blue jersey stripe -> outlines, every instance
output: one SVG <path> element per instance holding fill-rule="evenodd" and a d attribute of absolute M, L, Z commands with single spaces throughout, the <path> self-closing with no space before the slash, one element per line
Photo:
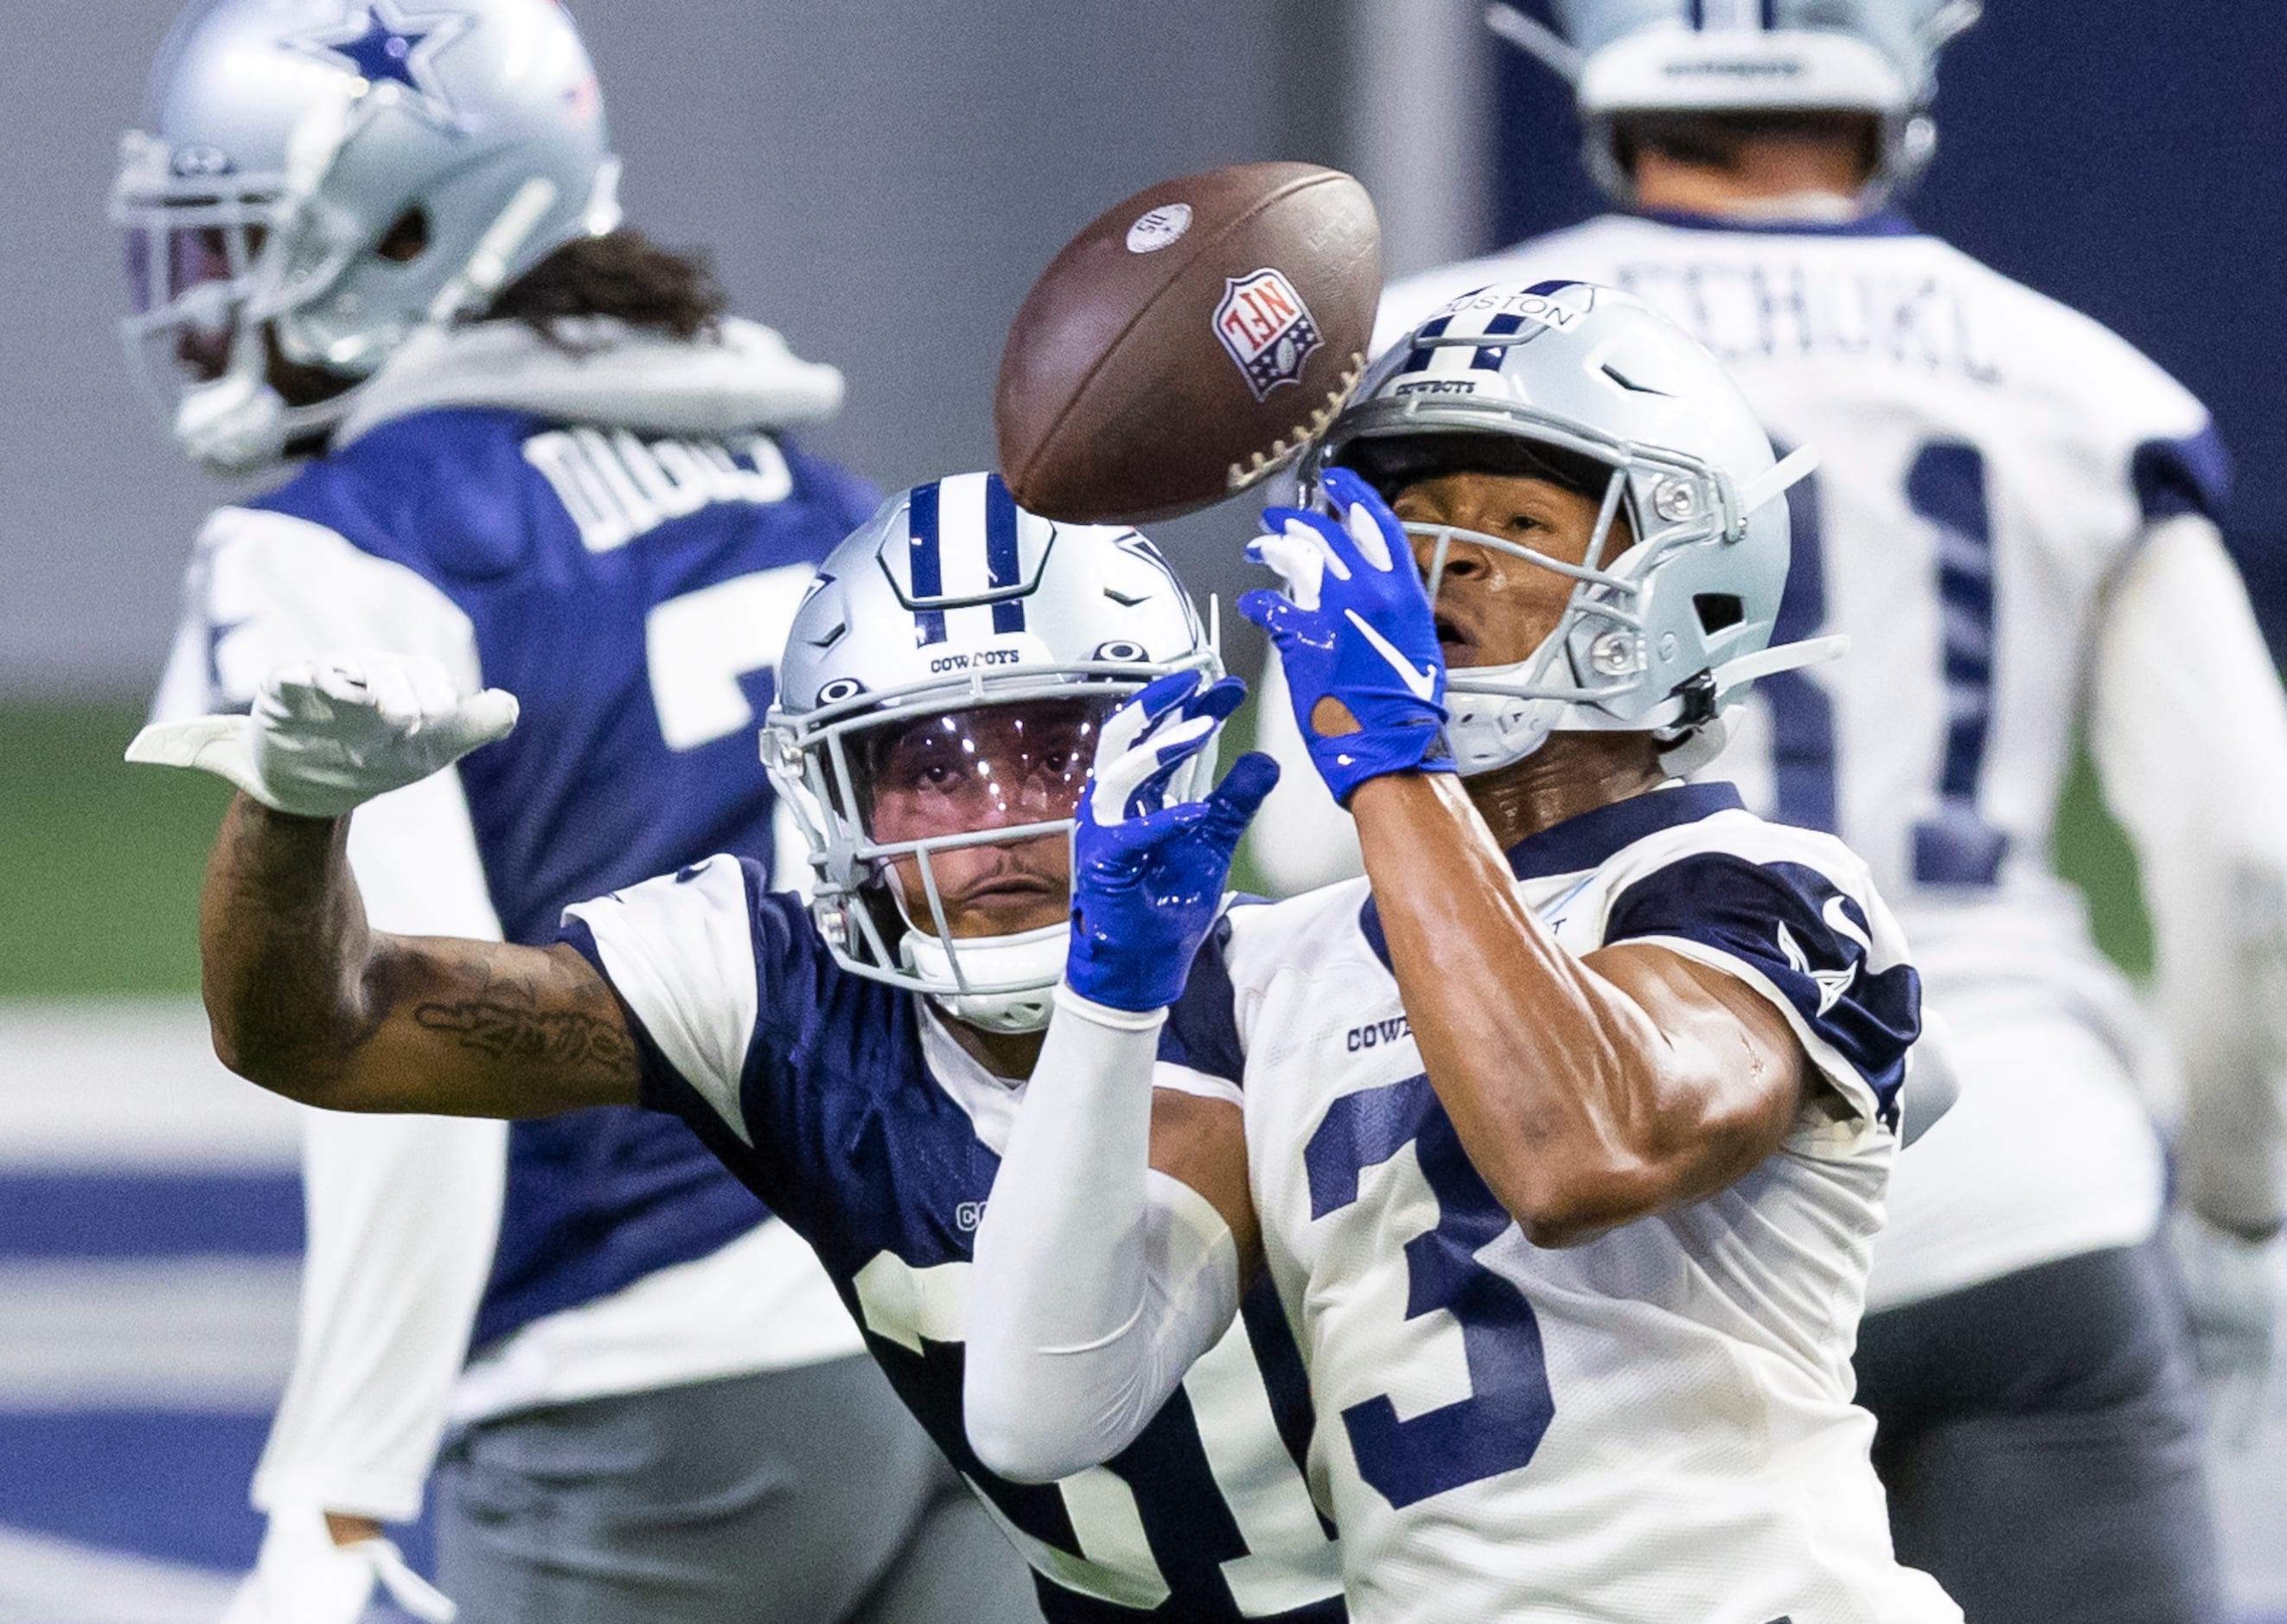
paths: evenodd
<path fill-rule="evenodd" d="M 909 577 L 913 598 L 918 602 L 943 597 L 939 512 L 940 484 L 932 481 L 913 488 L 908 503 Z M 943 642 L 947 638 L 946 618 L 943 609 L 916 609 L 915 615 L 917 643 L 923 645 Z"/>
<path fill-rule="evenodd" d="M 1017 510 L 1011 493 L 997 474 L 986 478 L 985 493 L 985 541 L 990 587 L 996 591 L 1021 585 L 1021 567 L 1017 542 Z M 993 605 L 993 629 L 996 634 L 1023 632 L 1027 629 L 1023 598 L 1011 597 Z"/>

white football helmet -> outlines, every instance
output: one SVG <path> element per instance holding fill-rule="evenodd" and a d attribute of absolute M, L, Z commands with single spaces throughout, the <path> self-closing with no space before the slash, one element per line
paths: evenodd
<path fill-rule="evenodd" d="M 616 178 L 597 78 L 567 12 L 554 0 L 201 0 L 179 17 L 154 65 L 146 129 L 123 136 L 111 216 L 125 230 L 131 313 L 122 326 L 131 360 L 193 457 L 223 472 L 248 471 L 279 459 L 289 443 L 327 430 L 351 409 L 349 391 L 315 404 L 289 405 L 269 381 L 271 345 L 286 361 L 353 379 L 368 378 L 417 327 L 469 313 L 565 242 L 617 226 Z M 376 251 L 400 231 L 391 255 Z"/>
<path fill-rule="evenodd" d="M 961 1020 L 992 1031 L 1030 1032 L 1044 1026 L 1066 955 L 1068 923 L 989 938 L 954 936 L 931 858 L 949 849 L 1068 836 L 1071 816 L 885 839 L 874 828 L 873 762 L 881 747 L 932 717 L 946 724 L 952 747 L 967 748 L 967 720 L 1001 706 L 1072 705 L 1090 757 L 1100 725 L 1125 697 L 1161 675 L 1182 669 L 1223 670 L 1212 641 L 1175 573 L 1151 543 L 1131 528 L 1056 523 L 1019 509 L 998 475 L 969 472 L 898 493 L 827 558 L 789 632 L 762 741 L 764 761 L 804 835 L 817 876 L 811 911 L 835 960 L 852 973 L 924 993 Z M 912 859 L 929 901 L 929 918 L 910 918 L 890 866 Z M 1186 796 L 1205 789 L 1212 762 L 1191 762 L 1175 788 Z M 1087 761 L 1067 786 L 1076 799 Z"/>
<path fill-rule="evenodd" d="M 1491 286 L 1453 300 L 1388 351 L 1304 463 L 1306 489 L 1327 464 L 1352 467 L 1387 493 L 1430 472 L 1476 468 L 1564 479 L 1602 502 L 1586 562 L 1576 567 L 1501 538 L 1451 526 L 1407 523 L 1406 531 L 1434 544 L 1428 585 L 1434 599 L 1453 542 L 1490 549 L 1570 578 L 1574 583 L 1561 622 L 1526 659 L 1514 665 L 1448 669 L 1446 741 L 1462 773 L 1482 772 L 1524 758 L 1556 730 L 1650 731 L 1662 738 L 1671 771 L 1689 771 L 1713 755 L 1724 741 L 1723 716 L 1756 677 L 1840 653 L 1837 639 L 1769 648 L 1792 550 L 1785 489 L 1816 466 L 1807 451 L 1779 463 L 1745 398 L 1712 354 L 1674 324 L 1633 295 L 1589 283 Z M 1623 551 L 1610 543 L 1623 517 L 1634 543 Z"/>
<path fill-rule="evenodd" d="M 1614 143 L 1614 122 L 1630 114 L 1827 111 L 1861 112 L 1875 115 L 1880 131 L 1877 162 L 1861 206 L 1872 207 L 1919 173 L 1935 152 L 1935 131 L 1930 114 L 1938 55 L 1944 44 L 1979 19 L 1982 0 L 1551 0 L 1558 28 L 1554 32 L 1514 6 L 1496 4 L 1488 14 L 1494 30 L 1539 57 L 1573 84 L 1583 125 L 1587 164 L 1604 189 L 1622 204 L 1633 203 L 1634 184 Z"/>

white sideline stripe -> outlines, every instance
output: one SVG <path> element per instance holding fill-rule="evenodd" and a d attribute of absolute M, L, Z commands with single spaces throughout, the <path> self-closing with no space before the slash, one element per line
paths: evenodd
<path fill-rule="evenodd" d="M 294 1169 L 299 1164 L 301 1108 L 233 1076 L 214 1058 L 204 1011 L 195 999 L 123 999 L 48 1002 L 0 1002 L 0 1171 L 115 1169 L 245 1172 Z"/>
<path fill-rule="evenodd" d="M 281 1396 L 296 1343 L 299 1265 L 297 1260 L 177 1257 L 143 1260 L 13 1261 L 0 1264 L 0 1412 L 42 1413 L 119 1409 L 267 1414 Z"/>
<path fill-rule="evenodd" d="M 213 1624 L 227 1604 L 235 1584 L 233 1577 L 201 1568 L 91 1547 L 52 1537 L 0 1527 L 0 1624 Z"/>

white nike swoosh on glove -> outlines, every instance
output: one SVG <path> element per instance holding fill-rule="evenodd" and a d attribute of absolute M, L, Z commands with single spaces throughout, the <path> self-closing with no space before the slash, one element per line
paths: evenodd
<path fill-rule="evenodd" d="M 1416 670 L 1405 655 L 1353 609 L 1347 609 L 1346 616 L 1399 676 L 1408 688 L 1418 699 L 1427 701 L 1431 698 L 1436 685 L 1436 669 L 1433 663 Z"/>

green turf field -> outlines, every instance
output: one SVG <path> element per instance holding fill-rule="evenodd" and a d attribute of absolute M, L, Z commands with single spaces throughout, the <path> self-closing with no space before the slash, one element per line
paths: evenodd
<path fill-rule="evenodd" d="M 29 998 L 194 992 L 199 983 L 194 925 L 200 869 L 229 790 L 208 775 L 126 765 L 120 757 L 140 721 L 139 710 L 121 707 L 59 706 L 0 709 L 0 997 Z"/>
<path fill-rule="evenodd" d="M 119 757 L 139 722 L 139 712 L 124 707 L 56 706 L 0 710 L 0 999 L 191 993 L 198 986 L 194 923 L 199 871 L 228 791 L 203 774 L 126 765 Z M 2149 938 L 2137 894 L 2133 855 L 2099 804 L 2093 775 L 2083 762 L 2072 779 L 2057 840 L 2059 860 L 2088 893 L 2100 940 L 2109 953 L 2140 975 L 2149 967 Z"/>

